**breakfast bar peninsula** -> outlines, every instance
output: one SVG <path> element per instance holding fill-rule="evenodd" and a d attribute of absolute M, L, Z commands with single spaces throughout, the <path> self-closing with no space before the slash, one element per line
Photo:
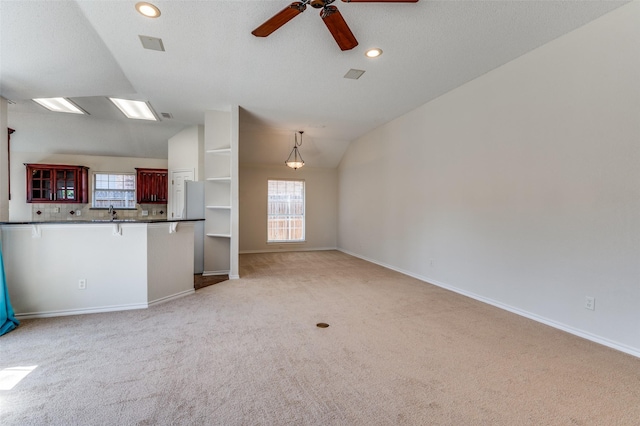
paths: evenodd
<path fill-rule="evenodd" d="M 47 222 L 0 222 L 0 233 L 9 295 L 18 318 L 27 318 L 79 314 L 144 308 L 194 292 L 194 221 L 147 220 L 83 221 L 78 220 Z"/>

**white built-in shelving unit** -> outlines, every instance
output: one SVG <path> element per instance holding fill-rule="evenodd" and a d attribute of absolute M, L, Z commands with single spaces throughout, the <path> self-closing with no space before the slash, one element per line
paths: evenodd
<path fill-rule="evenodd" d="M 238 181 L 237 158 L 238 132 L 238 111 L 237 107 L 230 112 L 218 111 L 208 111 L 205 116 L 205 173 L 206 177 L 205 200 L 205 234 L 207 238 L 205 242 L 205 268 L 204 275 L 217 275 L 228 274 L 230 278 L 238 278 L 238 231 L 237 227 L 238 219 Z"/>

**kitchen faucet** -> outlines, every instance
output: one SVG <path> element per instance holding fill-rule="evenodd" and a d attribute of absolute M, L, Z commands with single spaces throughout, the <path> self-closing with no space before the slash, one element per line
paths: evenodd
<path fill-rule="evenodd" d="M 113 205 L 110 205 L 109 208 L 108 213 L 111 218 L 111 220 L 113 220 L 117 219 L 117 213 L 114 209 Z"/>

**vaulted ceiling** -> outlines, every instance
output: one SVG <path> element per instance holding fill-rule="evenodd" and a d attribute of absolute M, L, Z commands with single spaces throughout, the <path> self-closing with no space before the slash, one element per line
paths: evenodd
<path fill-rule="evenodd" d="M 335 3 L 360 44 L 352 50 L 341 51 L 315 10 L 310 7 L 267 38 L 254 37 L 250 32 L 290 3 L 286 0 L 160 0 L 152 2 L 163 12 L 158 19 L 143 18 L 134 8 L 136 1 L 78 0 L 74 1 L 0 0 L 0 95 L 15 103 L 9 104 L 9 125 L 17 130 L 12 139 L 14 150 L 166 158 L 168 138 L 188 126 L 203 123 L 205 110 L 227 110 L 231 104 L 242 107 L 241 162 L 282 164 L 292 145 L 294 132 L 303 129 L 305 161 L 310 166 L 335 168 L 350 141 L 383 124 L 628 2 L 624 1 L 420 1 L 416 3 Z M 127 121 L 106 99 L 106 95 L 149 101 L 157 112 L 172 115 L 156 124 Z M 31 97 L 70 97 L 91 115 L 71 116 L 49 112 L 32 102 Z M 165 52 L 143 49 L 139 35 L 162 38 Z M 363 52 L 372 46 L 383 49 L 382 57 L 367 59 Z M 366 71 L 359 80 L 343 78 L 351 68 Z"/>

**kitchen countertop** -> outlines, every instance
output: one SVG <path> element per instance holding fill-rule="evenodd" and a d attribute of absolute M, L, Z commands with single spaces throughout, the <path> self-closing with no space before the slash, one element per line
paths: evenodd
<path fill-rule="evenodd" d="M 0 222 L 0 225 L 35 225 L 58 224 L 108 224 L 112 223 L 123 224 L 132 223 L 130 224 L 141 223 L 147 224 L 152 223 L 190 222 L 201 221 L 205 219 L 118 219 L 114 220 L 104 219 L 82 220 L 76 219 L 72 220 L 36 221 L 18 221 Z"/>

